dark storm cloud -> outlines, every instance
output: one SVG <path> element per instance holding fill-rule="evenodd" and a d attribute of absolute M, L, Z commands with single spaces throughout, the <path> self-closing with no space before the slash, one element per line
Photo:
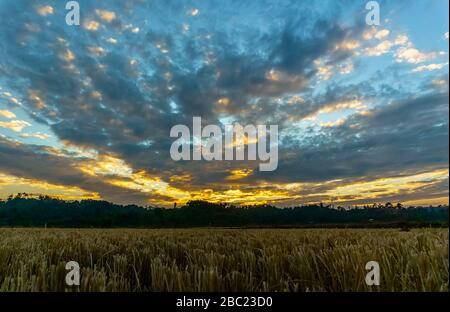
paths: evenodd
<path fill-rule="evenodd" d="M 353 117 L 342 126 L 333 128 L 323 133 L 321 137 L 317 138 L 317 145 L 305 146 L 296 152 L 299 141 L 293 141 L 286 150 L 280 150 L 280 155 L 285 155 L 289 157 L 281 157 L 278 169 L 274 174 L 284 181 L 317 181 L 349 177 L 370 176 L 371 178 L 380 177 L 389 173 L 393 174 L 415 168 L 446 168 L 448 164 L 448 92 L 436 92 L 414 98 L 400 100 L 392 104 L 382 106 L 373 110 L 370 115 Z"/>
<path fill-rule="evenodd" d="M 303 90 L 314 73 L 311 61 L 329 52 L 349 31 L 329 21 L 311 22 L 311 16 L 302 18 L 295 22 L 289 22 L 280 30 L 260 36 L 260 40 L 251 44 L 268 48 L 264 54 L 253 50 L 250 45 L 239 51 L 228 34 L 214 34 L 218 39 L 210 44 L 210 51 L 216 59 L 213 65 L 201 64 L 195 70 L 190 64 L 176 64 L 176 60 L 183 57 L 184 49 L 177 50 L 175 43 L 189 46 L 193 42 L 168 33 L 158 34 L 151 30 L 144 34 L 135 35 L 128 32 L 121 39 L 120 47 L 111 47 L 103 42 L 99 31 L 74 30 L 56 21 L 63 16 L 60 9 L 55 15 L 44 18 L 31 12 L 19 14 L 20 4 L 14 4 L 12 9 L 18 13 L 15 19 L 8 18 L 2 30 L 3 42 L 9 41 L 5 51 L 6 57 L 14 59 L 13 64 L 9 64 L 9 78 L 21 77 L 24 81 L 16 86 L 25 95 L 31 90 L 37 90 L 47 107 L 34 116 L 40 121 L 46 120 L 59 138 L 85 146 L 113 151 L 127 158 L 136 158 L 135 166 L 141 167 L 143 163 L 140 159 L 152 159 L 155 165 L 165 166 L 166 156 L 158 156 L 155 152 L 136 147 L 128 152 L 126 148 L 146 140 L 154 141 L 153 149 L 160 148 L 159 153 L 167 155 L 169 128 L 176 123 L 190 123 L 192 116 L 199 115 L 212 122 L 218 122 L 214 104 L 222 97 L 230 97 L 231 103 L 226 111 L 238 115 L 249 110 L 249 97 L 275 96 Z M 161 42 L 170 51 L 166 57 L 150 46 L 140 45 L 139 36 L 144 36 L 149 45 Z M 287 81 L 272 81 L 265 78 L 268 70 L 275 70 L 291 75 Z M 41 27 L 41 31 L 31 34 L 26 32 L 17 17 L 32 21 Z M 140 77 L 133 76 L 129 61 L 134 56 L 146 72 Z M 272 110 L 270 102 L 262 101 L 258 103 L 262 117 Z M 204 48 L 192 48 L 191 54 L 195 61 L 203 58 Z M 303 25 L 312 25 L 308 38 L 301 38 L 299 33 Z M 106 50 L 105 56 L 87 52 L 90 48 L 99 46 Z M 20 36 L 29 37 L 33 44 L 25 49 L 19 41 Z M 171 113 L 169 100 L 174 100 L 179 107 L 179 114 Z M 115 20 L 113 30 L 125 24 L 126 15 Z M 74 55 L 74 59 L 69 62 L 62 57 L 69 49 Z M 90 98 L 90 93 L 96 91 L 101 92 L 102 100 Z M 91 3 L 87 7 L 87 18 L 95 17 Z M 35 111 L 35 104 L 25 97 L 23 103 Z M 169 82 L 161 78 L 168 71 L 172 77 Z M 75 73 L 67 69 L 68 63 L 73 64 Z M 47 114 L 51 111 L 57 112 L 53 118 Z M 168 85 L 173 85 L 173 91 L 167 91 Z M 91 81 L 89 86 L 84 85 L 85 79 Z M 49 26 L 44 23 L 49 20 L 53 23 Z M 57 38 L 62 38 L 65 42 L 58 42 Z M 174 59 L 174 65 L 167 60 Z M 188 66 L 188 72 L 182 66 Z M 140 157 L 133 157 L 137 152 Z"/>

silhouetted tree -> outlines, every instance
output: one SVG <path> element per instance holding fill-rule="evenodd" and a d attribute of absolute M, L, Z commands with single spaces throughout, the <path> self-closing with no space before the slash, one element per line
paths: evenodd
<path fill-rule="evenodd" d="M 413 207 L 405 208 L 399 203 L 394 210 L 391 203 L 373 206 L 367 205 L 354 209 L 347 210 L 340 206 L 336 210 L 322 204 L 291 207 L 282 209 L 269 205 L 248 206 L 238 207 L 224 203 L 212 203 L 205 201 L 190 201 L 180 208 L 168 209 L 153 207 L 144 208 L 136 205 L 118 205 L 104 201 L 91 200 L 71 201 L 65 201 L 47 196 L 20 193 L 15 196 L 8 196 L 7 201 L 0 201 L 0 226 L 37 226 L 60 227 L 185 227 L 208 226 L 289 226 L 339 224 L 356 224 L 373 226 L 386 224 L 390 225 L 397 224 L 448 224 L 448 206 L 419 208 Z"/>

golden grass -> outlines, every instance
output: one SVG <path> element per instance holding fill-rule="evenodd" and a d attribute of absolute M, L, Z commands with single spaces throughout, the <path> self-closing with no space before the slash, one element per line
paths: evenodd
<path fill-rule="evenodd" d="M 257 229 L 245 230 L 223 229 L 163 229 L 159 230 L 103 229 L 0 229 L 0 291 L 261 291 L 448 291 L 449 266 L 448 241 L 448 229 L 416 229 L 406 233 L 393 229 Z M 81 285 L 74 287 L 65 286 L 65 263 L 72 260 L 79 262 L 81 269 Z M 369 287 L 365 283 L 365 264 L 372 260 L 379 261 L 381 272 L 381 285 Z"/>

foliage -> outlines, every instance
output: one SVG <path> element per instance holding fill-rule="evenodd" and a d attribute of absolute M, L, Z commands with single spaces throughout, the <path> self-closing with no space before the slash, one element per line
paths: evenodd
<path fill-rule="evenodd" d="M 411 207 L 405 208 L 400 205 L 394 206 L 390 204 L 350 209 L 335 209 L 321 204 L 279 209 L 271 205 L 237 207 L 225 204 L 215 204 L 202 201 L 192 201 L 180 208 L 167 209 L 165 208 L 141 207 L 134 205 L 123 206 L 103 201 L 90 200 L 72 201 L 65 201 L 44 196 L 36 197 L 31 197 L 26 194 L 21 194 L 0 203 L 0 226 L 75 227 L 199 227 L 203 226 L 232 227 L 307 226 L 314 227 L 328 225 L 357 225 L 367 227 L 392 226 L 400 227 L 439 225 L 448 226 L 448 207 Z"/>

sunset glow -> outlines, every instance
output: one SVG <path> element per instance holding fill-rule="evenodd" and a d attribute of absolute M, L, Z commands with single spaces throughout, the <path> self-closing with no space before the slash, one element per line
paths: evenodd
<path fill-rule="evenodd" d="M 355 1 L 345 6 L 334 1 L 315 1 L 291 4 L 288 8 L 273 5 L 270 1 L 256 1 L 247 5 L 237 1 L 230 3 L 183 2 L 170 7 L 159 2 L 127 1 L 84 1 L 80 26 L 66 26 L 64 3 L 54 0 L 38 1 L 28 10 L 23 9 L 27 1 L 2 1 L 0 18 L 0 199 L 22 192 L 55 196 L 66 200 L 101 199 L 119 203 L 169 207 L 195 200 L 242 205 L 268 204 L 290 206 L 314 203 L 349 206 L 386 202 L 423 205 L 448 205 L 448 25 L 437 21 L 448 20 L 448 1 L 419 1 L 413 6 L 384 2 L 382 25 L 372 26 L 364 24 L 364 2 Z M 204 122 L 224 128 L 227 124 L 278 125 L 278 167 L 272 172 L 260 172 L 260 160 L 176 161 L 170 158 L 170 128 L 177 124 L 191 125 L 194 116 L 200 116 Z M 245 136 L 243 145 L 260 143 Z"/>

